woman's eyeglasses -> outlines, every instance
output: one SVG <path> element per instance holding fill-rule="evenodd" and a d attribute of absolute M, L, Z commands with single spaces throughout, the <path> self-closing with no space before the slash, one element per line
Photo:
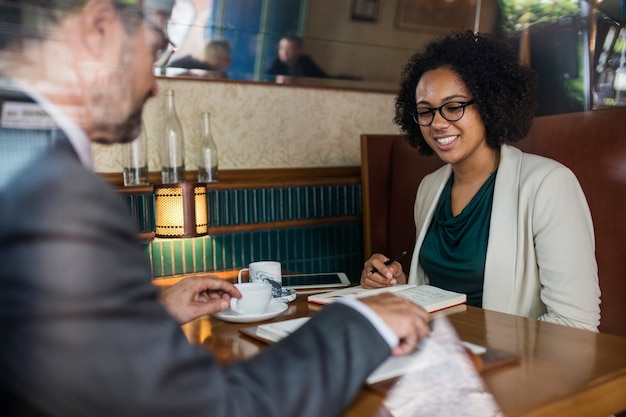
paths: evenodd
<path fill-rule="evenodd" d="M 417 109 L 413 116 L 414 121 L 421 126 L 430 126 L 434 119 L 435 113 L 438 112 L 446 120 L 450 122 L 454 122 L 459 120 L 463 117 L 466 106 L 475 104 L 475 100 L 473 99 L 465 102 L 454 101 L 446 103 L 438 107 L 417 107 Z"/>

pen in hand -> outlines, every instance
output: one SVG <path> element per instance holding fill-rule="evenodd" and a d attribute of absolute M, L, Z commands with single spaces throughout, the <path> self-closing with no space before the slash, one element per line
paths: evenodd
<path fill-rule="evenodd" d="M 399 259 L 407 253 L 407 251 L 406 250 L 391 258 L 384 263 L 385 266 L 388 266 Z M 370 272 L 370 274 L 378 273 L 379 272 L 376 268 L 372 268 L 372 269 Z"/>

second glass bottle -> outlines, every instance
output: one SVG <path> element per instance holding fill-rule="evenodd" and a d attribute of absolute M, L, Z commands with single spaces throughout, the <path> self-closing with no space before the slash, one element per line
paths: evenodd
<path fill-rule="evenodd" d="M 213 182 L 218 181 L 218 152 L 216 144 L 213 139 L 211 131 L 210 120 L 210 112 L 205 112 L 201 114 L 202 136 L 200 140 L 200 159 L 198 167 L 198 182 Z"/>
<path fill-rule="evenodd" d="M 185 181 L 185 166 L 184 137 L 182 128 L 176 112 L 174 98 L 174 91 L 170 89 L 166 91 L 167 107 L 167 112 L 163 139 L 161 156 L 162 172 L 162 183 L 177 183 Z"/>

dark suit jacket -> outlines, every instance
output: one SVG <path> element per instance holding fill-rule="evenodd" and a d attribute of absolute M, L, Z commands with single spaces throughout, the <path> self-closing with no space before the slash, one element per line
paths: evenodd
<path fill-rule="evenodd" d="M 187 55 L 172 62 L 167 65 L 169 67 L 183 68 L 192 69 L 199 69 L 212 71 L 217 69 L 213 67 L 208 63 L 200 60 L 190 55 Z"/>
<path fill-rule="evenodd" d="M 349 404 L 367 376 L 389 353 L 389 347 L 365 318 L 348 306 L 334 305 L 326 307 L 298 332 L 249 360 L 233 364 L 223 369 L 206 349 L 189 345 L 179 326 L 163 308 L 151 283 L 150 266 L 135 236 L 136 230 L 123 200 L 105 181 L 82 166 L 70 144 L 64 139 L 55 142 L 41 155 L 30 162 L 0 193 L 0 406 L 3 415 L 98 416 L 108 417 L 175 416 L 334 416 Z"/>
<path fill-rule="evenodd" d="M 325 72 L 313 61 L 313 59 L 306 55 L 300 55 L 296 63 L 292 65 L 291 64 L 287 64 L 276 57 L 266 71 L 266 74 L 271 75 L 283 75 L 303 77 L 313 77 L 322 78 L 327 76 Z"/>

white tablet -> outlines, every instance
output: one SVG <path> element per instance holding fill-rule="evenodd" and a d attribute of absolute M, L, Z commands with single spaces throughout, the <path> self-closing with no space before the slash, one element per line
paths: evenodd
<path fill-rule="evenodd" d="M 337 272 L 331 273 L 300 274 L 288 275 L 282 275 L 282 283 L 283 287 L 289 288 L 297 290 L 319 288 L 327 288 L 346 287 L 352 284 L 351 283 L 345 273 Z"/>

